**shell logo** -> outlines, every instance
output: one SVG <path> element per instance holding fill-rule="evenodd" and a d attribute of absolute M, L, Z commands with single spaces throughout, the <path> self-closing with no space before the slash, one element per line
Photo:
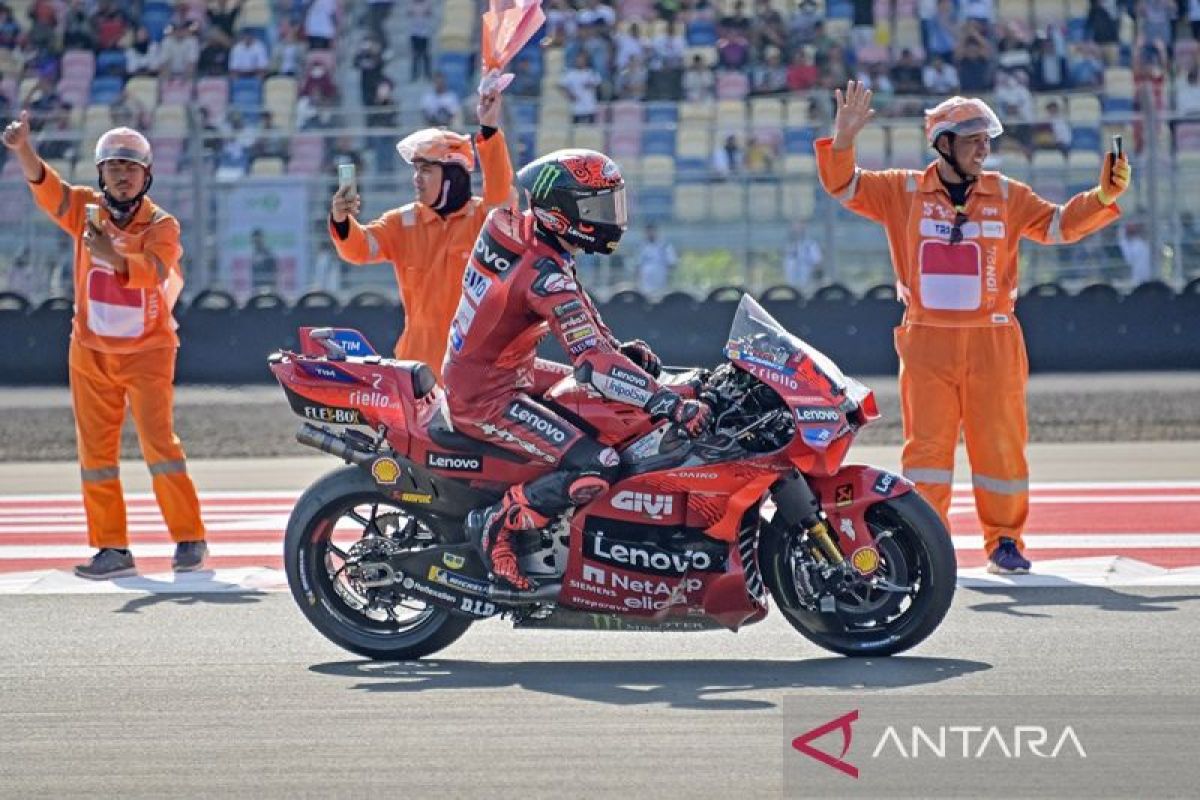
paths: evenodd
<path fill-rule="evenodd" d="M 864 547 L 855 551 L 851 557 L 851 562 L 854 568 L 861 574 L 868 575 L 874 572 L 880 566 L 880 559 L 877 551 L 872 547 Z"/>
<path fill-rule="evenodd" d="M 372 476 L 378 483 L 386 485 L 394 485 L 399 479 L 401 472 L 399 464 L 393 459 L 389 457 L 383 457 L 374 461 L 371 467 L 371 472 Z"/>

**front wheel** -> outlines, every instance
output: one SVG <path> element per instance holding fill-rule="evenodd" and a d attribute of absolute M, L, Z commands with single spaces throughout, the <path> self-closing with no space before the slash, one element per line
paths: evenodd
<path fill-rule="evenodd" d="M 462 539 L 462 526 L 408 506 L 383 494 L 359 466 L 337 469 L 318 480 L 301 496 L 289 519 L 285 542 L 284 563 L 293 598 L 311 624 L 330 641 L 352 652 L 377 660 L 405 660 L 423 657 L 447 647 L 466 631 L 472 620 L 406 596 L 397 586 L 374 586 L 358 565 L 386 561 L 389 556 Z"/>
<path fill-rule="evenodd" d="M 920 643 L 936 629 L 950 608 L 956 586 L 957 564 L 949 533 L 932 507 L 914 491 L 874 504 L 864 515 L 880 555 L 880 563 L 873 575 L 831 589 L 820 603 L 820 589 L 805 566 L 813 563 L 799 532 L 770 529 L 764 534 L 778 539 L 763 546 L 764 576 L 779 607 L 791 625 L 807 639 L 828 650 L 850 656 L 884 656 L 902 652 Z"/>

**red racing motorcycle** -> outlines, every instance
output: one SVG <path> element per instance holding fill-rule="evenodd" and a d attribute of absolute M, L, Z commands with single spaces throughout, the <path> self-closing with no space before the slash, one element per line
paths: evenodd
<path fill-rule="evenodd" d="M 885 656 L 912 648 L 936 629 L 952 603 L 957 566 L 950 538 L 938 516 L 904 478 L 874 467 L 842 464 L 857 430 L 879 416 L 871 390 L 841 372 L 826 356 L 787 332 L 749 296 L 742 297 L 718 368 L 679 373 L 666 381 L 698 385 L 715 412 L 711 431 L 692 440 L 630 406 L 609 402 L 588 386 L 566 377 L 541 399 L 621 453 L 621 474 L 608 492 L 541 529 L 522 533 L 516 546 L 523 570 L 538 586 L 523 593 L 493 583 L 476 541 L 470 541 L 463 525 L 468 511 L 496 501 L 509 485 L 533 478 L 551 468 L 454 431 L 446 413 L 443 394 L 426 364 L 382 358 L 356 330 L 301 328 L 301 352 L 276 352 L 269 364 L 302 424 L 297 440 L 347 461 L 305 490 L 289 518 L 284 552 L 288 584 L 301 611 L 323 635 L 347 650 L 375 659 L 414 659 L 434 653 L 454 642 L 477 620 L 502 614 L 518 628 L 653 631 L 735 630 L 765 618 L 772 599 L 796 631 L 825 649 L 853 656 Z"/>

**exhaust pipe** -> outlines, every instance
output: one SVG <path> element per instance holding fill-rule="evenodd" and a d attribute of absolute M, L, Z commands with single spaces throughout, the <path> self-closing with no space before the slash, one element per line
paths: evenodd
<path fill-rule="evenodd" d="M 354 447 L 342 437 L 333 434 L 326 429 L 318 428 L 309 423 L 304 423 L 297 432 L 296 438 L 299 443 L 329 453 L 347 462 L 361 466 L 370 462 L 375 458 L 374 454 L 360 450 Z"/>
<path fill-rule="evenodd" d="M 561 588 L 561 583 L 555 582 L 539 586 L 531 591 L 516 591 L 498 588 L 494 586 L 490 587 L 486 595 L 488 599 L 498 602 L 513 605 L 551 601 L 556 599 Z"/>

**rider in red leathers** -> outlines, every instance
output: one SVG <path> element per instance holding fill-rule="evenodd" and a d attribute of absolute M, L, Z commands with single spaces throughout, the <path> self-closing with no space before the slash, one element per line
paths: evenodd
<path fill-rule="evenodd" d="M 512 541 L 514 533 L 546 526 L 554 516 L 605 493 L 618 473 L 619 455 L 538 401 L 544 392 L 573 369 L 536 358 L 536 346 L 551 331 L 571 358 L 575 377 L 611 400 L 637 406 L 656 419 L 669 419 L 693 437 L 705 431 L 712 414 L 706 403 L 685 397 L 656 383 L 661 363 L 644 341 L 619 342 L 601 320 L 593 302 L 578 284 L 573 257 L 579 251 L 608 254 L 615 249 L 627 224 L 624 181 L 615 162 L 595 150 L 558 150 L 525 166 L 516 177 L 531 209 L 525 213 L 500 208 L 489 213 L 463 277 L 463 292 L 450 332 L 443 373 L 450 417 L 460 432 L 560 468 L 526 483 L 510 487 L 500 502 L 469 514 L 468 531 L 479 536 L 494 575 L 521 591 L 533 586 L 521 572 Z"/>

